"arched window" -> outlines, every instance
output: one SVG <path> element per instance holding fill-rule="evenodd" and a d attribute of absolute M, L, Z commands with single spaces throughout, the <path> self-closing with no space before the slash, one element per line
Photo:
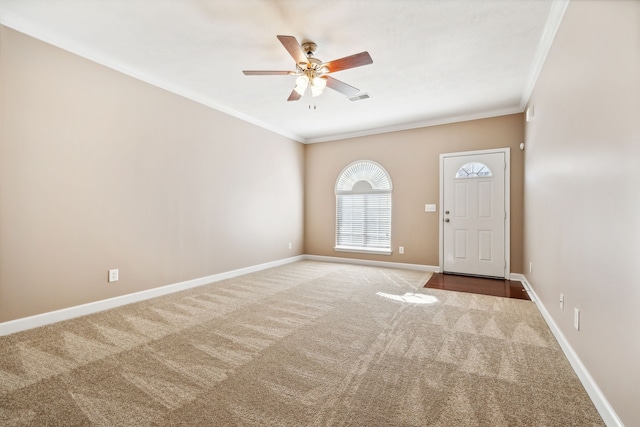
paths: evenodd
<path fill-rule="evenodd" d="M 486 165 L 482 163 L 476 162 L 471 162 L 462 166 L 457 172 L 455 178 L 468 178 L 489 177 L 493 176 L 491 169 Z"/>
<path fill-rule="evenodd" d="M 372 161 L 357 161 L 349 165 L 342 171 L 337 180 L 335 189 L 336 199 L 336 241 L 335 250 L 356 252 L 391 253 L 391 198 L 392 186 L 390 177 L 382 166 Z"/>

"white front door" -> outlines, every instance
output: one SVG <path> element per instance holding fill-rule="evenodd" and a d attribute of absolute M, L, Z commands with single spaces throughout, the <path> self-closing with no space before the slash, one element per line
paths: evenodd
<path fill-rule="evenodd" d="M 442 238 L 441 263 L 444 272 L 506 278 L 508 271 L 506 247 L 508 234 L 507 229 L 506 182 L 508 149 L 495 152 L 449 154 L 441 156 L 442 191 L 441 214 L 441 234 Z"/>

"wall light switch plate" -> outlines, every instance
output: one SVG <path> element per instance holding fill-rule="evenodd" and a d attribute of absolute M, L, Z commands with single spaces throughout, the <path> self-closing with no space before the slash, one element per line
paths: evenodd
<path fill-rule="evenodd" d="M 425 212 L 436 212 L 437 210 L 436 204 L 425 204 Z"/>

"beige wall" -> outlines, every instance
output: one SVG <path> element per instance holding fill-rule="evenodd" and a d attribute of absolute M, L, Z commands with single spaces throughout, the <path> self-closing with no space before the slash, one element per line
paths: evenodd
<path fill-rule="evenodd" d="M 532 273 L 526 275 L 536 293 L 622 421 L 627 426 L 640 425 L 640 406 L 638 402 L 640 377 L 640 284 L 638 273 L 640 251 L 640 1 L 576 1 L 570 3 L 530 101 L 536 117 L 526 125 L 525 264 L 532 262 Z M 580 310 L 580 332 L 573 329 L 573 315 L 575 306 Z M 565 310 L 561 311 L 558 302 L 560 293 L 565 294 Z"/>
<path fill-rule="evenodd" d="M 303 145 L 162 90 L 0 26 L 0 288 L 0 322 L 263 263 L 303 253 Z M 120 282 L 107 284 L 107 269 L 120 269 Z"/>
<path fill-rule="evenodd" d="M 425 203 L 439 204 L 439 155 L 443 153 L 511 147 L 511 271 L 517 273 L 522 272 L 523 200 L 523 153 L 518 146 L 524 139 L 524 119 L 522 113 L 506 116 L 410 130 L 344 140 L 307 145 L 305 152 L 306 161 L 305 200 L 305 253 L 314 255 L 372 259 L 376 260 L 437 266 L 439 262 L 439 225 L 437 213 L 425 213 L 424 208 Z M 345 166 L 354 161 L 363 159 L 376 161 L 384 167 L 390 175 L 393 183 L 392 204 L 392 255 L 362 255 L 334 251 L 335 237 L 335 196 L 334 191 L 336 179 Z M 406 254 L 400 255 L 397 250 L 398 246 L 404 246 Z"/>
<path fill-rule="evenodd" d="M 635 267 L 640 259 L 640 125 L 640 1 L 573 2 L 569 7 L 531 99 L 536 114 L 524 131 L 522 114 L 304 146 L 2 27 L 0 29 L 0 322 L 305 253 L 432 265 L 438 265 L 438 215 L 424 213 L 424 203 L 438 203 L 438 154 L 448 152 L 511 147 L 512 272 L 524 272 L 540 299 L 625 425 L 640 424 L 637 388 L 640 383 L 640 288 Z M 357 159 L 376 160 L 388 170 L 393 180 L 393 256 L 367 256 L 334 252 L 335 208 L 334 183 L 343 167 Z M 121 281 L 107 285 L 106 274 L 109 268 L 120 268 Z M 572 328 L 574 306 L 581 310 L 581 331 Z M 558 294 L 565 294 L 565 311 L 559 311 Z M 524 153 L 517 148 L 524 137 L 527 147 Z M 399 244 L 407 249 L 404 255 L 397 254 Z"/>

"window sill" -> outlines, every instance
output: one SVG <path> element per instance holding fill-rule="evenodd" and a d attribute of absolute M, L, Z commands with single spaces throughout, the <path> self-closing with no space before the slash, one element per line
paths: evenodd
<path fill-rule="evenodd" d="M 339 246 L 334 247 L 334 251 L 341 252 L 360 253 L 369 254 L 388 255 L 392 254 L 392 249 L 379 249 L 369 248 L 353 247 Z"/>

